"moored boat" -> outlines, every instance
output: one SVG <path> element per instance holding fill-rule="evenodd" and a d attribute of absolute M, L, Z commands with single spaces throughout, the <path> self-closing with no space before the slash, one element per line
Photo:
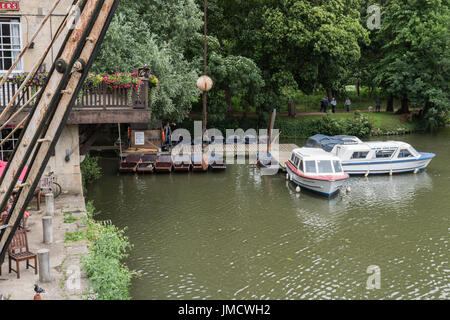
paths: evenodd
<path fill-rule="evenodd" d="M 301 187 L 327 197 L 330 197 L 336 194 L 344 185 L 345 181 L 349 178 L 348 174 L 344 172 L 339 158 L 325 151 L 318 148 L 300 148 L 292 150 L 291 159 L 286 162 L 287 178 Z"/>
<path fill-rule="evenodd" d="M 155 171 L 158 172 L 171 172 L 173 168 L 173 163 L 172 156 L 169 154 L 162 154 L 157 157 L 155 165 Z"/>
<path fill-rule="evenodd" d="M 141 160 L 138 165 L 136 171 L 140 173 L 153 173 L 155 169 L 157 154 L 152 153 L 154 154 L 144 154 L 141 158 Z"/>
<path fill-rule="evenodd" d="M 338 136 L 332 137 L 322 136 L 317 139 L 318 135 L 307 140 L 307 146 L 312 144 L 316 141 L 316 146 L 336 156 L 341 160 L 344 171 L 351 175 L 360 175 L 415 172 L 425 169 L 436 155 L 432 153 L 417 152 L 410 144 L 404 142 L 396 141 L 363 142 L 356 137 L 346 136 Z"/>
<path fill-rule="evenodd" d="M 139 153 L 132 153 L 128 155 L 127 155 L 125 159 L 121 162 L 119 169 L 119 172 L 124 173 L 129 173 L 136 172 L 136 170 L 141 158 L 141 154 Z"/>
<path fill-rule="evenodd" d="M 187 154 L 184 154 L 180 155 L 174 155 L 173 157 L 173 161 L 174 171 L 179 172 L 189 172 L 191 167 L 191 156 Z"/>

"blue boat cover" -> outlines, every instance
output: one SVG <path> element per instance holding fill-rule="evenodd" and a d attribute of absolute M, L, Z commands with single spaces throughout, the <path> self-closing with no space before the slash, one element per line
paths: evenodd
<path fill-rule="evenodd" d="M 321 148 L 329 153 L 333 149 L 335 145 L 339 144 L 344 145 L 353 144 L 357 144 L 361 142 L 357 137 L 353 136 L 340 135 L 334 136 L 328 136 L 321 134 L 317 134 L 309 138 L 308 138 L 305 146 L 312 148 Z"/>

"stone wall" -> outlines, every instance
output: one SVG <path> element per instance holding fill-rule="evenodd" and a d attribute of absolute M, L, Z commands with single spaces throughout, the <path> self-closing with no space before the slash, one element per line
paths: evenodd
<path fill-rule="evenodd" d="M 66 125 L 56 145 L 54 156 L 51 157 L 44 173 L 54 172 L 58 182 L 61 186 L 64 194 L 83 195 L 80 163 L 79 144 L 79 134 L 78 125 Z"/>

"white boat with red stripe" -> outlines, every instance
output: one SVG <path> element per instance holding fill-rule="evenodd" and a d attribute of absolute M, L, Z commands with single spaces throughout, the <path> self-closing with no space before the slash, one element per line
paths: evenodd
<path fill-rule="evenodd" d="M 321 149 L 315 148 L 299 148 L 293 150 L 290 160 L 286 162 L 287 178 L 298 185 L 303 188 L 327 197 L 331 197 L 339 192 L 340 189 L 345 186 L 345 183 L 349 176 L 342 168 L 341 160 L 337 157 Z"/>

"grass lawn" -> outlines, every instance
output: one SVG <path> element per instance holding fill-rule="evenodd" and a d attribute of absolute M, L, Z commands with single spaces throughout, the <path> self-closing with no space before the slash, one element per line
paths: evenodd
<path fill-rule="evenodd" d="M 399 115 L 391 113 L 384 112 L 376 113 L 370 113 L 362 112 L 363 115 L 368 116 L 370 120 L 373 124 L 375 128 L 379 128 L 385 131 L 389 131 L 396 130 L 402 128 L 412 131 L 414 130 L 414 123 L 407 121 L 404 115 Z M 309 119 L 318 119 L 324 116 L 325 114 L 321 115 L 317 114 L 312 115 L 304 114 L 298 114 L 295 119 L 290 119 L 286 118 L 287 121 L 291 121 L 295 122 L 304 120 Z M 345 120 L 346 119 L 350 119 L 354 117 L 354 112 L 348 113 L 337 113 L 333 114 L 329 113 L 330 118 Z"/>

